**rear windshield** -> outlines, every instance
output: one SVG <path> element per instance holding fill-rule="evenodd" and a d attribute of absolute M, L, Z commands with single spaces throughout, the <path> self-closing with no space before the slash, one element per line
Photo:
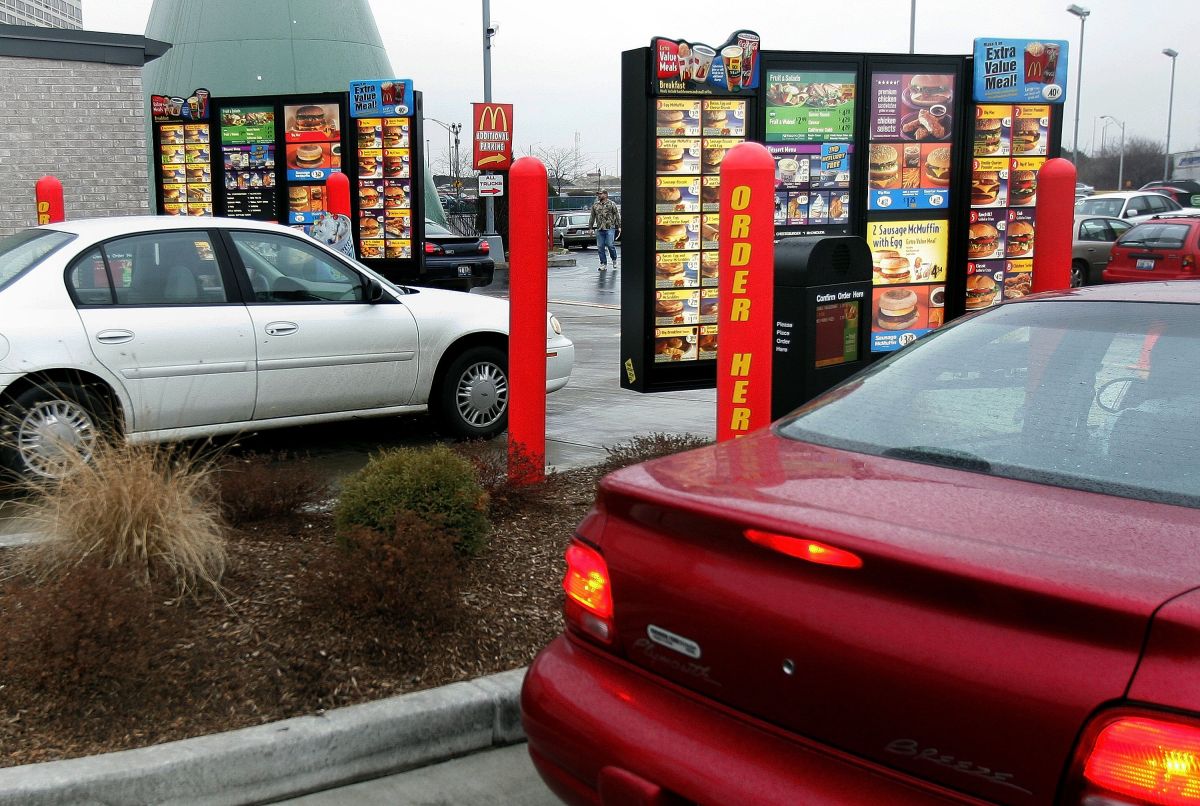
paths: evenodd
<path fill-rule="evenodd" d="M 1078 202 L 1075 209 L 1077 214 L 1114 216 L 1118 217 L 1122 211 L 1123 199 L 1117 198 L 1089 197 Z"/>
<path fill-rule="evenodd" d="M 27 229 L 0 239 L 0 290 L 5 287 L 23 273 L 75 237 L 73 234 L 51 230 Z"/>
<path fill-rule="evenodd" d="M 438 224 L 430 220 L 426 219 L 425 224 L 425 231 L 426 235 L 443 236 L 454 236 L 454 233 Z"/>
<path fill-rule="evenodd" d="M 1085 301 L 1045 301 L 1005 305 L 936 332 L 799 410 L 776 426 L 782 436 L 857 452 L 893 457 L 1034 482 L 1200 508 L 1200 374 L 1194 370 L 1200 354 L 1200 310 L 1190 305 Z"/>
<path fill-rule="evenodd" d="M 1144 223 L 1136 226 L 1127 232 L 1119 239 L 1118 244 L 1122 246 L 1137 246 L 1147 248 L 1177 249 L 1182 248 L 1190 230 L 1189 224 Z"/>

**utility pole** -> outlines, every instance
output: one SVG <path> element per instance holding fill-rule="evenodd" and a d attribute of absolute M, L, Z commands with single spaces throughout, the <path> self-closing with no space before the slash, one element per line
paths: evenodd
<path fill-rule="evenodd" d="M 490 18 L 490 0 L 482 0 L 483 28 L 483 58 L 484 80 L 484 102 L 489 104 L 492 100 L 491 53 L 491 39 L 496 34 Z M 495 235 L 495 221 L 494 200 L 492 196 L 484 198 L 486 234 L 490 236 Z"/>

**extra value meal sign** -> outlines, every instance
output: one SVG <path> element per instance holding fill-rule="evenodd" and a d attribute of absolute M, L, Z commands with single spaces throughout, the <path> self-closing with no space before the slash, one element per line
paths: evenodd
<path fill-rule="evenodd" d="M 473 103 L 474 138 L 473 155 L 473 166 L 475 170 L 488 171 L 506 171 L 511 167 L 513 159 L 512 155 L 513 139 L 512 129 L 513 121 L 513 104 Z"/>

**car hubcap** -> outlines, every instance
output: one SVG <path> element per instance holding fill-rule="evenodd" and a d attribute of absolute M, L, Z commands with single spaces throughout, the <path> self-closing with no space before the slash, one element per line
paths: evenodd
<path fill-rule="evenodd" d="M 96 436 L 95 426 L 89 414 L 79 405 L 71 401 L 57 400 L 38 404 L 28 411 L 20 422 L 17 432 L 17 449 L 23 463 L 33 473 L 48 478 L 58 476 L 70 455 L 76 455 L 86 460 L 90 459 Z"/>
<path fill-rule="evenodd" d="M 494 424 L 503 414 L 506 408 L 508 395 L 507 379 L 502 369 L 496 364 L 489 362 L 480 362 L 470 366 L 461 376 L 456 391 L 456 404 L 458 412 L 465 422 L 475 427 L 484 427 Z"/>

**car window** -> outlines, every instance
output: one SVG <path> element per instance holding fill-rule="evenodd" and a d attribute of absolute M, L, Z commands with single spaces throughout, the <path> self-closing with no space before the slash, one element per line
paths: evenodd
<path fill-rule="evenodd" d="M 67 275 L 68 289 L 78 305 L 189 305 L 226 303 L 229 299 L 215 250 L 208 232 L 172 230 L 113 239 L 79 257 L 72 263 Z"/>
<path fill-rule="evenodd" d="M 1135 226 L 1129 222 L 1117 219 L 1112 219 L 1105 222 L 1112 232 L 1112 236 L 1107 240 L 1115 240 Z"/>
<path fill-rule="evenodd" d="M 230 236 L 241 259 L 256 302 L 286 304 L 301 302 L 310 303 L 330 303 L 366 300 L 365 281 L 361 275 L 314 245 L 293 237 L 266 232 L 232 231 Z"/>
<path fill-rule="evenodd" d="M 1200 374 L 1191 369 L 1200 350 L 1200 320 L 1193 305 L 1086 302 L 1027 302 L 1007 305 L 943 329 L 886 359 L 849 383 L 813 401 L 776 426 L 783 436 L 858 452 L 936 464 L 1051 485 L 1200 507 L 1200 435 L 1194 427 L 1195 412 L 1200 405 Z M 902 416 L 880 416 L 880 412 L 903 412 Z"/>
<path fill-rule="evenodd" d="M 1137 196 L 1129 199 L 1126 208 L 1125 214 L 1127 217 L 1131 215 L 1143 215 L 1149 212 L 1150 208 L 1148 200 L 1149 196 Z"/>
<path fill-rule="evenodd" d="M 1182 248 L 1190 229 L 1189 224 L 1179 223 L 1146 222 L 1138 225 L 1123 236 L 1119 241 L 1119 245 L 1127 247 L 1134 246 L 1149 248 L 1178 249 Z"/>
<path fill-rule="evenodd" d="M 1166 212 L 1180 209 L 1180 206 L 1172 199 L 1167 196 L 1159 194 L 1156 194 L 1147 198 L 1151 212 Z"/>
<path fill-rule="evenodd" d="M 454 235 L 451 231 L 435 222 L 426 219 L 425 224 L 425 231 L 426 235 L 440 236 L 445 237 L 454 237 Z"/>
<path fill-rule="evenodd" d="M 73 234 L 48 230 L 27 229 L 7 236 L 0 240 L 0 290 L 18 277 L 68 242 L 76 238 Z"/>
<path fill-rule="evenodd" d="M 1086 219 L 1081 223 L 1079 237 L 1080 241 L 1108 241 L 1114 238 L 1103 219 Z"/>
<path fill-rule="evenodd" d="M 1089 197 L 1080 201 L 1076 206 L 1077 212 L 1087 215 L 1120 216 L 1122 209 L 1122 198 Z"/>

